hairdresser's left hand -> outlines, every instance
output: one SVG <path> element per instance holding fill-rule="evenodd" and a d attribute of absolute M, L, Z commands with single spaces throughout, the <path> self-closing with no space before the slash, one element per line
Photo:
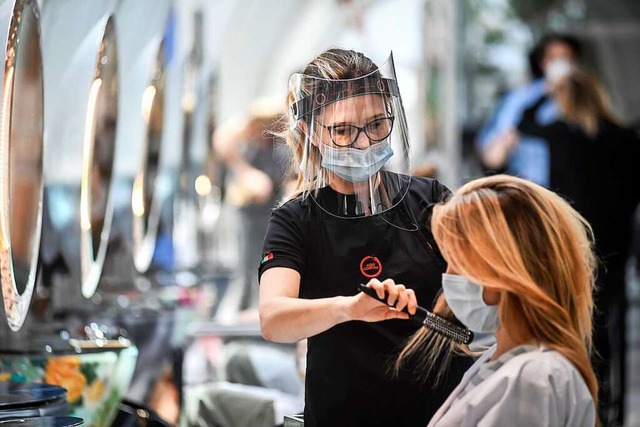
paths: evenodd
<path fill-rule="evenodd" d="M 401 311 L 406 307 L 410 314 L 415 314 L 417 305 L 415 293 L 412 289 L 407 289 L 403 284 L 397 284 L 391 279 L 387 279 L 382 282 L 376 279 L 372 279 L 368 282 L 367 286 L 374 289 L 380 298 L 387 298 L 387 302 L 394 307 L 390 307 L 372 298 L 364 293 L 359 294 L 350 298 L 348 309 L 351 320 L 359 320 L 369 322 L 376 322 L 391 319 L 408 319 L 409 315 Z"/>

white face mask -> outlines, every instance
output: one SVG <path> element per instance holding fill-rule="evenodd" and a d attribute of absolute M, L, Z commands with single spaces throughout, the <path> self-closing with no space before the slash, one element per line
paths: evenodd
<path fill-rule="evenodd" d="M 477 332 L 495 332 L 499 326 L 499 319 L 497 306 L 493 305 L 487 305 L 483 299 L 483 287 L 470 281 L 462 276 L 446 273 L 442 275 L 442 284 L 445 298 L 449 306 L 459 321 L 472 331 Z"/>
<path fill-rule="evenodd" d="M 573 62 L 567 58 L 561 58 L 552 59 L 547 65 L 545 71 L 545 77 L 547 81 L 553 84 L 559 82 L 562 78 L 566 76 L 573 70 L 574 66 Z"/>
<path fill-rule="evenodd" d="M 393 151 L 388 142 L 385 141 L 371 145 L 365 149 L 345 148 L 334 148 L 325 144 L 322 160 L 322 167 L 331 171 L 341 178 L 349 182 L 360 182 L 366 180 L 380 170 L 393 155 Z"/>

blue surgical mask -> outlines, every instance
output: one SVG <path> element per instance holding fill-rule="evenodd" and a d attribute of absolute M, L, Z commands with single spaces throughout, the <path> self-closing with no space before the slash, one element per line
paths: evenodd
<path fill-rule="evenodd" d="M 351 183 L 361 182 L 366 180 L 380 170 L 393 155 L 393 151 L 388 142 L 384 141 L 372 145 L 364 149 L 346 148 L 337 148 L 324 145 L 322 156 L 322 167 L 334 173 L 339 177 Z"/>
<path fill-rule="evenodd" d="M 493 305 L 487 305 L 483 299 L 483 287 L 470 281 L 465 277 L 446 273 L 442 275 L 442 285 L 445 298 L 449 306 L 455 315 L 466 327 L 475 332 L 495 332 L 499 326 L 499 319 L 497 306 Z"/>

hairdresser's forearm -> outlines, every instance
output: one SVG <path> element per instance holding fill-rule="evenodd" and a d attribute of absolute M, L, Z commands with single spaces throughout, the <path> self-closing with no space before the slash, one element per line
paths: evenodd
<path fill-rule="evenodd" d="M 318 334 L 327 330 L 336 325 L 350 320 L 348 297 L 335 297 L 309 300 L 282 296 L 271 297 L 268 302 L 260 303 L 260 315 L 261 331 L 264 338 L 270 341 L 281 342 L 295 342 Z"/>

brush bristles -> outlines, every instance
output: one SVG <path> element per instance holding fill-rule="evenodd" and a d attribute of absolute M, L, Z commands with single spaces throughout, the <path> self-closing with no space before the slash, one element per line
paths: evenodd
<path fill-rule="evenodd" d="M 467 345 L 471 343 L 473 339 L 473 332 L 467 329 L 454 324 L 451 322 L 431 312 L 427 312 L 423 324 L 426 327 L 458 343 L 467 344 Z"/>

